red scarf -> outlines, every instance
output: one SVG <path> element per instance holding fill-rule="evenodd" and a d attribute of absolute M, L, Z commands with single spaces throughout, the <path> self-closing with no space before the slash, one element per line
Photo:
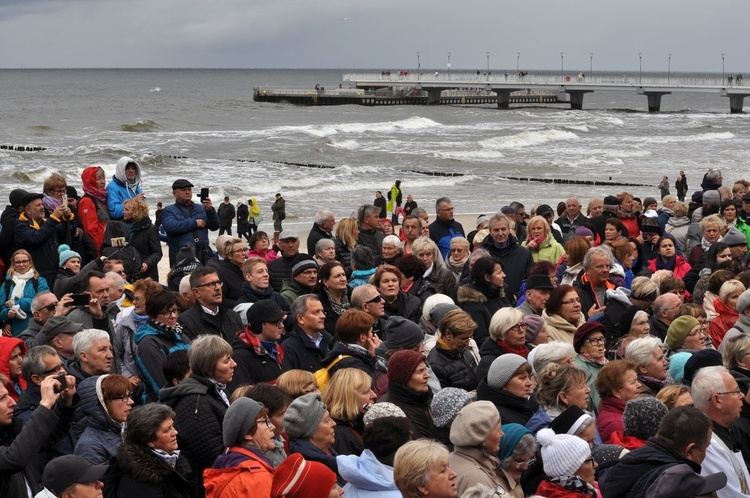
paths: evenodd
<path fill-rule="evenodd" d="M 266 355 L 270 356 L 270 355 L 262 344 L 257 336 L 250 331 L 248 326 L 248 328 L 238 331 L 237 334 L 238 338 L 244 343 L 252 347 L 257 355 L 261 356 Z M 275 361 L 280 365 L 282 364 L 284 357 L 284 348 L 279 344 L 274 344 L 277 352 Z"/>
<path fill-rule="evenodd" d="M 528 348 L 524 345 L 517 347 L 513 347 L 503 341 L 499 340 L 496 341 L 499 346 L 505 350 L 510 353 L 516 354 L 526 359 L 528 352 Z"/>

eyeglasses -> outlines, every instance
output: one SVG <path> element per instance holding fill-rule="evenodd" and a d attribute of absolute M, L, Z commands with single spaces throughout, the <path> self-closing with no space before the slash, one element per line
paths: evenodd
<path fill-rule="evenodd" d="M 19 260 L 13 261 L 13 264 L 16 265 L 26 265 L 30 263 L 30 259 L 27 259 L 23 260 Z"/>
<path fill-rule="evenodd" d="M 589 463 L 593 466 L 595 466 L 595 461 L 593 457 L 594 456 L 592 456 L 582 462 L 585 464 L 585 463 Z"/>
<path fill-rule="evenodd" d="M 687 334 L 687 337 L 691 337 L 695 336 L 706 335 L 708 327 L 704 328 L 700 327 L 697 331 L 693 332 L 692 331 Z"/>
<path fill-rule="evenodd" d="M 587 339 L 583 342 L 585 342 L 593 346 L 599 345 L 603 345 L 606 342 L 604 337 L 596 337 L 598 338 L 593 338 Z"/>
<path fill-rule="evenodd" d="M 564 301 L 563 301 L 559 304 L 564 305 L 577 304 L 581 304 L 581 302 L 580 298 L 575 298 Z"/>
<path fill-rule="evenodd" d="M 250 249 L 246 247 L 231 251 L 233 254 L 240 253 L 248 252 Z"/>
<path fill-rule="evenodd" d="M 214 281 L 202 284 L 196 285 L 195 288 L 199 288 L 208 287 L 212 288 L 221 287 L 223 286 L 223 282 L 219 280 L 215 280 L 217 281 Z"/>
<path fill-rule="evenodd" d="M 43 307 L 38 311 L 45 310 L 51 312 L 55 310 L 58 304 L 57 302 L 56 302 Z"/>
<path fill-rule="evenodd" d="M 271 428 L 273 424 L 271 422 L 270 418 L 267 418 L 259 420 L 258 419 L 257 423 L 260 424 L 262 423 L 266 425 L 266 427 L 270 429 Z"/>
<path fill-rule="evenodd" d="M 382 295 L 378 294 L 371 299 L 365 302 L 368 304 L 375 303 L 380 303 L 383 299 Z"/>
<path fill-rule="evenodd" d="M 527 468 L 536 463 L 536 459 L 534 458 L 529 459 L 531 460 L 512 460 L 513 464 L 518 468 Z"/>
<path fill-rule="evenodd" d="M 171 308 L 173 309 L 166 310 L 159 313 L 159 315 L 166 316 L 178 316 L 180 312 L 178 308 Z"/>
<path fill-rule="evenodd" d="M 740 395 L 744 396 L 741 390 L 738 387 L 738 389 L 734 391 L 724 392 L 719 392 L 713 394 L 717 395 Z"/>
<path fill-rule="evenodd" d="M 280 327 L 284 325 L 284 321 L 283 320 L 279 320 L 277 321 L 273 321 L 263 322 L 266 323 L 272 324 L 278 327 Z"/>
<path fill-rule="evenodd" d="M 111 401 L 119 401 L 125 404 L 131 401 L 131 395 L 129 392 L 128 394 L 117 397 L 112 397 L 108 399 Z"/>
<path fill-rule="evenodd" d="M 521 322 L 509 328 L 508 330 L 520 330 L 527 329 L 527 325 L 525 322 Z"/>
<path fill-rule="evenodd" d="M 61 363 L 57 365 L 56 366 L 42 372 L 42 375 L 47 376 L 51 374 L 56 373 L 63 369 L 63 364 Z"/>

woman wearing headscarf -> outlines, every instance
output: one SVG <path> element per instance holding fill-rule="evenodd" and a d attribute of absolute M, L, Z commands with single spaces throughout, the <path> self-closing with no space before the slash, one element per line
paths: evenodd
<path fill-rule="evenodd" d="M 84 231 L 91 237 L 97 250 L 100 251 L 103 245 L 106 226 L 109 219 L 109 215 L 106 204 L 107 191 L 105 188 L 106 179 L 104 170 L 99 166 L 92 166 L 84 169 L 81 175 L 84 194 L 78 204 L 78 215 L 82 223 Z"/>
<path fill-rule="evenodd" d="M 26 390 L 26 381 L 22 375 L 22 361 L 27 351 L 26 345 L 20 338 L 0 336 L 0 375 L 3 375 L 7 381 L 5 385 L 8 392 L 8 396 L 17 402 L 22 392 Z"/>

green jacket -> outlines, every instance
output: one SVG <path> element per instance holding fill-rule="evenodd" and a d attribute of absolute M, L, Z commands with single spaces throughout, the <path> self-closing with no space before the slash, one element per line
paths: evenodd
<path fill-rule="evenodd" d="M 573 362 L 577 367 L 585 372 L 587 376 L 586 383 L 590 390 L 589 396 L 588 409 L 593 415 L 597 415 L 599 411 L 600 397 L 595 387 L 596 378 L 603 366 L 599 364 L 587 359 L 579 354 L 573 358 Z"/>

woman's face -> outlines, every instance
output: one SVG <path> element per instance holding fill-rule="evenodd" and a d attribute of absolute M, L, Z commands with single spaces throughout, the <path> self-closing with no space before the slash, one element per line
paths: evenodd
<path fill-rule="evenodd" d="M 499 449 L 499 445 L 500 441 L 504 434 L 501 428 L 500 422 L 499 421 L 485 440 L 483 444 L 484 448 L 490 453 L 495 454 Z"/>
<path fill-rule="evenodd" d="M 312 442 L 320 448 L 328 449 L 335 441 L 335 436 L 334 427 L 336 426 L 336 422 L 332 419 L 328 410 L 326 410 L 322 419 L 312 437 Z"/>
<path fill-rule="evenodd" d="M 649 321 L 648 316 L 642 316 L 642 315 L 632 320 L 630 330 L 630 335 L 636 338 L 640 338 L 648 336 L 650 332 L 650 325 Z"/>
<path fill-rule="evenodd" d="M 320 259 L 327 262 L 334 261 L 336 257 L 335 250 L 335 245 L 327 245 L 317 254 Z"/>
<path fill-rule="evenodd" d="M 180 312 L 178 306 L 175 304 L 169 308 L 165 309 L 158 313 L 154 320 L 158 323 L 162 324 L 168 327 L 172 328 L 176 327 L 178 320 Z"/>
<path fill-rule="evenodd" d="M 504 286 L 504 282 L 505 274 L 501 264 L 495 264 L 492 274 L 488 276 L 485 276 L 485 278 L 492 287 L 497 288 L 501 288 Z"/>
<path fill-rule="evenodd" d="M 725 207 L 723 211 L 723 215 L 726 221 L 730 222 L 736 219 L 737 215 L 736 207 L 732 204 L 731 204 L 726 207 Z"/>
<path fill-rule="evenodd" d="M 621 234 L 622 233 L 618 232 L 615 226 L 611 224 L 606 224 L 605 227 L 605 241 L 610 242 L 611 242 L 618 238 Z"/>
<path fill-rule="evenodd" d="M 528 399 L 533 392 L 534 384 L 529 373 L 523 371 L 519 371 L 510 379 L 504 388 L 504 390 L 520 398 Z"/>
<path fill-rule="evenodd" d="M 600 360 L 604 358 L 605 352 L 605 339 L 603 333 L 596 331 L 587 336 L 581 347 L 581 352 L 586 354 L 596 360 Z"/>
<path fill-rule="evenodd" d="M 636 254 L 636 252 L 632 250 L 629 254 L 624 257 L 621 261 L 622 265 L 627 269 L 632 269 Z"/>
<path fill-rule="evenodd" d="M 563 319 L 572 324 L 577 324 L 580 319 L 581 311 L 581 302 L 580 298 L 575 290 L 570 290 L 565 296 L 561 303 L 559 310 L 559 314 Z"/>
<path fill-rule="evenodd" d="M 450 250 L 450 254 L 451 258 L 455 261 L 460 261 L 467 257 L 469 253 L 468 252 L 467 248 L 460 244 L 452 244 Z"/>
<path fill-rule="evenodd" d="M 382 228 L 384 235 L 389 236 L 387 235 L 392 235 L 394 234 L 394 230 L 393 226 L 389 223 L 382 223 Z"/>
<path fill-rule="evenodd" d="M 236 366 L 236 362 L 232 359 L 231 355 L 226 355 L 217 362 L 213 376 L 213 379 L 218 382 L 226 384 L 230 383 L 233 377 L 233 373 Z"/>
<path fill-rule="evenodd" d="M 270 420 L 274 427 L 273 431 L 275 436 L 281 435 L 284 431 L 283 424 L 283 420 L 287 410 L 287 406 L 284 406 L 283 408 L 275 413 L 270 415 Z"/>
<path fill-rule="evenodd" d="M 235 264 L 236 266 L 241 267 L 243 263 L 247 260 L 247 253 L 248 249 L 243 242 L 233 244 L 231 248 L 231 252 L 228 256 L 231 262 Z"/>
<path fill-rule="evenodd" d="M 661 257 L 665 260 L 670 259 L 675 256 L 675 246 L 673 241 L 668 238 L 664 238 L 661 243 L 659 247 L 659 253 Z"/>
<path fill-rule="evenodd" d="M 126 393 L 114 399 L 107 400 L 105 404 L 107 411 L 113 420 L 118 423 L 122 423 L 126 422 L 128 416 L 131 411 L 133 405 L 133 401 L 130 397 L 130 393 Z"/>
<path fill-rule="evenodd" d="M 132 205 L 129 203 L 125 203 L 127 204 L 123 204 L 123 219 L 127 221 L 132 220 L 133 218 L 133 214 Z"/>
<path fill-rule="evenodd" d="M 703 230 L 703 235 L 706 240 L 710 243 L 716 242 L 721 234 L 720 230 L 718 225 L 714 223 L 709 223 Z"/>
<path fill-rule="evenodd" d="M 589 456 L 584 462 L 581 466 L 576 472 L 576 475 L 591 485 L 595 485 L 595 469 L 598 467 L 592 456 Z"/>
<path fill-rule="evenodd" d="M 591 203 L 588 207 L 589 213 L 589 217 L 592 218 L 599 216 L 603 213 L 604 207 L 603 201 L 596 201 Z"/>
<path fill-rule="evenodd" d="M 594 423 L 589 425 L 576 436 L 587 442 L 590 448 L 594 447 L 596 436 L 596 427 Z"/>
<path fill-rule="evenodd" d="M 31 261 L 31 259 L 28 255 L 21 253 L 14 255 L 12 262 L 14 273 L 22 274 L 27 272 L 33 268 Z M 78 268 L 80 269 L 80 258 L 70 258 L 68 261 L 70 261 L 74 259 L 78 259 Z M 64 267 L 67 267 L 67 261 L 66 264 Z M 77 274 L 77 270 L 75 270 Z"/>
<path fill-rule="evenodd" d="M 328 498 L 342 498 L 344 495 L 344 489 L 337 483 L 335 483 L 333 487 L 329 493 Z"/>
<path fill-rule="evenodd" d="M 168 418 L 162 422 L 156 432 L 154 441 L 148 444 L 150 447 L 162 450 L 168 453 L 172 453 L 178 449 L 177 436 L 178 432 L 174 427 L 174 422 L 172 418 Z"/>
<path fill-rule="evenodd" d="M 357 395 L 357 405 L 359 413 L 364 414 L 369 407 L 377 400 L 377 396 L 374 392 L 369 385 L 358 390 Z"/>
<path fill-rule="evenodd" d="M 263 416 L 256 419 L 257 425 L 255 432 L 251 435 L 252 439 L 251 442 L 263 451 L 269 451 L 275 448 L 274 435 L 275 426 L 269 416 Z"/>
<path fill-rule="evenodd" d="M 133 297 L 134 311 L 139 315 L 144 316 L 146 313 L 146 298 L 144 290 L 134 291 Z"/>
<path fill-rule="evenodd" d="M 686 349 L 696 350 L 700 350 L 705 349 L 705 340 L 707 335 L 700 323 L 693 327 L 690 331 L 685 338 L 682 347 Z"/>
<path fill-rule="evenodd" d="M 428 380 L 430 375 L 425 362 L 420 362 L 411 377 L 408 383 L 407 382 L 407 387 L 416 392 L 425 393 L 429 391 Z"/>
<path fill-rule="evenodd" d="M 560 399 L 564 402 L 566 407 L 577 406 L 585 411 L 588 406 L 588 401 L 590 389 L 585 382 L 581 382 L 567 391 L 559 394 Z"/>
<path fill-rule="evenodd" d="M 329 291 L 345 291 L 347 287 L 347 279 L 346 274 L 344 268 L 340 266 L 335 266 L 332 270 L 329 278 L 324 280 L 323 279 L 323 283 Z"/>
<path fill-rule="evenodd" d="M 105 173 L 102 168 L 98 169 L 95 175 L 96 185 L 97 183 L 97 188 L 101 189 L 101 190 L 105 189 L 105 185 L 106 181 L 105 177 Z"/>
<path fill-rule="evenodd" d="M 627 196 L 621 201 L 620 206 L 620 210 L 624 213 L 632 213 L 634 209 L 634 201 L 633 197 Z"/>
<path fill-rule="evenodd" d="M 265 237 L 259 237 L 256 242 L 254 247 L 252 248 L 255 250 L 261 252 L 267 251 L 269 247 L 269 240 L 267 236 L 263 236 Z"/>
<path fill-rule="evenodd" d="M 535 461 L 533 452 L 529 452 L 525 454 L 514 455 L 508 466 L 507 470 L 516 482 L 519 482 L 524 471 L 526 471 Z"/>
<path fill-rule="evenodd" d="M 667 371 L 668 361 L 660 347 L 656 346 L 654 349 L 651 362 L 645 367 L 638 367 L 643 375 L 652 377 L 658 380 L 664 380 L 667 376 Z"/>
<path fill-rule="evenodd" d="M 548 328 L 547 330 L 546 324 L 543 324 L 541 329 L 536 339 L 532 344 L 536 345 L 548 343 L 550 338 Z"/>
<path fill-rule="evenodd" d="M 457 498 L 458 492 L 456 481 L 457 474 L 449 467 L 448 459 L 438 462 L 434 465 L 426 487 L 419 487 L 419 491 L 427 498 Z"/>
<path fill-rule="evenodd" d="M 617 389 L 613 390 L 613 393 L 626 404 L 628 400 L 639 398 L 641 385 L 637 378 L 637 373 L 633 370 L 628 370 L 623 377 L 621 386 Z"/>
<path fill-rule="evenodd" d="M 399 251 L 394 245 L 388 244 L 382 244 L 382 255 L 383 259 L 388 260 L 392 260 L 398 256 Z"/>
<path fill-rule="evenodd" d="M 543 223 L 539 221 L 537 221 L 528 229 L 532 239 L 536 240 L 544 237 L 545 233 L 545 229 Z"/>
<path fill-rule="evenodd" d="M 729 294 L 726 298 L 726 304 L 730 309 L 735 310 L 736 310 L 737 304 L 738 299 L 741 293 L 741 292 L 737 291 Z"/>
<path fill-rule="evenodd" d="M 522 317 L 519 322 L 505 331 L 502 335 L 504 342 L 513 347 L 519 347 L 525 345 L 526 333 L 527 327 L 525 322 Z"/>
<path fill-rule="evenodd" d="M 400 289 L 400 285 L 399 278 L 396 274 L 388 272 L 383 272 L 380 281 L 378 288 L 378 290 L 383 297 L 389 302 L 394 301 L 398 296 Z"/>
<path fill-rule="evenodd" d="M 20 346 L 15 346 L 12 351 L 9 360 L 9 372 L 11 379 L 19 379 L 22 374 L 22 368 L 21 368 L 23 357 Z"/>
<path fill-rule="evenodd" d="M 431 250 L 424 249 L 415 254 L 425 265 L 429 269 L 434 262 L 434 256 Z"/>
<path fill-rule="evenodd" d="M 732 259 L 731 252 L 730 248 L 727 248 L 717 254 L 716 257 L 716 261 L 717 265 L 731 260 Z"/>
<path fill-rule="evenodd" d="M 693 400 L 689 391 L 687 391 L 678 396 L 675 400 L 674 407 L 685 406 L 694 406 Z"/>

